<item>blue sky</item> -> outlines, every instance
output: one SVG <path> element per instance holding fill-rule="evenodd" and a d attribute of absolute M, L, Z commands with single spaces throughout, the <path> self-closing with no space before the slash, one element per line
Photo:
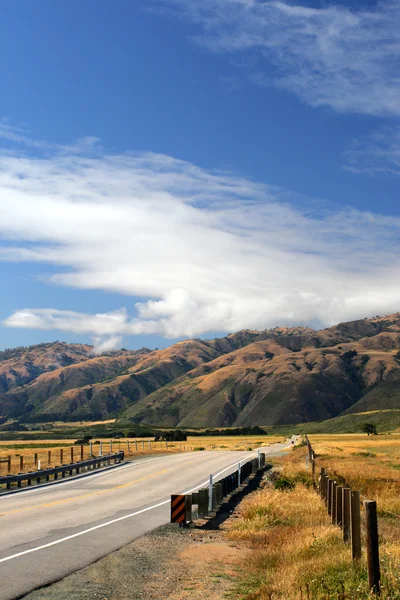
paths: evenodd
<path fill-rule="evenodd" d="M 59 0 L 22 0 L 4 5 L 0 25 L 0 149 L 0 348 L 58 339 L 95 342 L 98 348 L 164 346 L 184 337 L 207 337 L 244 328 L 261 328 L 284 324 L 330 325 L 337 321 L 400 310 L 399 260 L 400 212 L 398 199 L 400 159 L 400 104 L 399 41 L 400 10 L 395 2 L 322 3 L 239 0 Z"/>

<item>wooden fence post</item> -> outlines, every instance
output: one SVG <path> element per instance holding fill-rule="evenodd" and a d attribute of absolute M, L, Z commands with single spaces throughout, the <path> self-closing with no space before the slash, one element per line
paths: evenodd
<path fill-rule="evenodd" d="M 24 459 L 23 455 L 20 455 L 20 469 L 19 469 L 21 473 L 23 471 Z"/>
<path fill-rule="evenodd" d="M 328 480 L 328 487 L 327 502 L 328 514 L 331 515 L 332 492 L 333 484 L 333 480 L 329 479 Z"/>
<path fill-rule="evenodd" d="M 34 464 L 37 465 L 38 461 L 38 455 L 36 452 L 34 455 Z"/>
<path fill-rule="evenodd" d="M 316 487 L 315 476 L 315 467 L 316 469 L 315 454 L 313 450 L 312 452 L 311 465 L 312 479 L 312 483 L 314 488 Z"/>
<path fill-rule="evenodd" d="M 351 491 L 351 503 L 350 501 L 351 509 L 350 508 L 351 516 L 351 531 L 352 553 L 352 559 L 357 560 L 361 558 L 361 527 L 360 504 L 360 491 Z"/>
<path fill-rule="evenodd" d="M 337 513 L 336 515 L 337 508 L 336 504 L 337 498 L 337 491 L 336 493 L 337 487 L 337 482 L 333 480 L 332 484 L 331 501 L 331 520 L 332 524 L 336 525 Z"/>
<path fill-rule="evenodd" d="M 63 449 L 60 449 L 60 464 L 63 464 Z"/>
<path fill-rule="evenodd" d="M 321 497 L 322 499 L 323 497 L 323 484 L 324 480 L 325 470 L 323 467 L 321 467 L 319 481 L 319 493 Z"/>
<path fill-rule="evenodd" d="M 378 530 L 376 506 L 376 502 L 367 500 L 363 502 L 366 522 L 366 545 L 367 555 L 368 573 L 369 589 L 375 594 L 380 595 L 380 574 L 379 553 Z"/>
<path fill-rule="evenodd" d="M 343 541 L 346 542 L 350 540 L 351 524 L 350 526 L 351 521 L 350 504 L 350 500 L 351 488 L 343 488 L 342 493 L 342 509 L 343 531 Z"/>
<path fill-rule="evenodd" d="M 51 450 L 49 450 L 48 453 L 48 464 L 51 464 Z"/>
<path fill-rule="evenodd" d="M 341 486 L 337 486 L 336 493 L 336 524 L 341 527 L 343 526 L 343 514 L 342 493 L 343 487 Z"/>
<path fill-rule="evenodd" d="M 84 455 L 84 447 L 85 446 L 81 445 L 80 450 L 80 460 L 83 461 Z"/>
<path fill-rule="evenodd" d="M 8 455 L 7 465 L 8 471 L 9 474 L 11 471 L 11 455 Z"/>
<path fill-rule="evenodd" d="M 71 446 L 70 451 L 71 463 L 75 462 L 74 461 L 74 448 L 75 447 Z"/>

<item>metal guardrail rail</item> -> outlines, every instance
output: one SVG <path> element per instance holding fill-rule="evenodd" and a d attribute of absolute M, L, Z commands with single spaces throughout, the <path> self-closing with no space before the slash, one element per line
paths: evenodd
<path fill-rule="evenodd" d="M 214 511 L 221 505 L 225 498 L 233 493 L 253 475 L 266 467 L 265 460 L 265 453 L 259 453 L 258 457 L 247 461 L 243 464 L 239 463 L 236 471 L 213 483 L 213 478 L 210 474 L 210 484 L 208 488 L 201 488 L 196 492 L 189 494 L 175 494 L 171 496 L 171 523 L 177 523 L 183 527 L 192 521 L 192 506 L 197 504 L 198 510 L 198 515 L 203 517 L 207 516 Z"/>
<path fill-rule="evenodd" d="M 14 482 L 17 488 L 22 488 L 22 481 L 27 481 L 27 485 L 31 486 L 34 480 L 36 484 L 40 484 L 42 480 L 49 481 L 51 476 L 53 476 L 53 480 L 57 480 L 59 475 L 64 479 L 67 473 L 72 477 L 74 470 L 77 475 L 83 470 L 89 470 L 99 468 L 104 464 L 107 466 L 111 464 L 112 460 L 116 465 L 124 460 L 124 452 L 120 451 L 112 454 L 101 456 L 86 460 L 39 470 L 0 477 L 0 486 L 5 485 L 7 490 L 11 489 Z"/>

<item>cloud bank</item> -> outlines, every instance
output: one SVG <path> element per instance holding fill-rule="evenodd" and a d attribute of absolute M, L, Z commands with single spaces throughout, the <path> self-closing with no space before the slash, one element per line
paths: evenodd
<path fill-rule="evenodd" d="M 88 314 L 48 307 L 32 308 L 26 305 L 18 308 L 3 323 L 9 327 L 67 331 L 97 337 L 97 347 L 110 348 L 120 344 L 124 335 L 159 334 L 168 338 L 205 335 L 212 331 L 227 331 L 314 322 L 329 325 L 343 320 L 400 310 L 400 219 L 347 209 L 337 210 L 319 203 L 294 202 L 293 195 L 232 173 L 207 170 L 169 156 L 149 153 L 103 154 L 93 157 L 64 151 L 45 156 L 0 154 L 0 260 L 52 264 L 57 270 L 46 283 L 85 289 L 110 291 L 126 296 L 125 308 L 103 314 Z"/>
<path fill-rule="evenodd" d="M 314 107 L 327 106 L 339 112 L 348 112 L 382 116 L 400 114 L 400 79 L 398 67 L 400 56 L 400 5 L 396 0 L 380 1 L 373 7 L 359 4 L 356 8 L 338 4 L 329 4 L 317 9 L 303 4 L 271 0 L 158 0 L 158 4 L 168 8 L 180 17 L 201 27 L 201 32 L 193 38 L 213 52 L 245 56 L 246 72 L 256 84 L 277 86 L 295 94 L 304 102 Z"/>

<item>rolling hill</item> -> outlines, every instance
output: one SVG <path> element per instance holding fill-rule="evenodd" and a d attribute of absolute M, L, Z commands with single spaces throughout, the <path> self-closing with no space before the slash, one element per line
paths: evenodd
<path fill-rule="evenodd" d="M 91 346 L 58 342 L 0 352 L 0 415 L 27 422 L 59 420 L 104 419 L 110 416 L 128 418 L 133 422 L 172 427 L 267 425 L 279 425 L 317 421 L 373 410 L 400 409 L 400 401 L 400 318 L 399 314 L 358 320 L 317 331 L 306 327 L 284 328 L 260 331 L 244 330 L 215 340 L 186 340 L 162 350 L 123 350 L 95 356 Z"/>

